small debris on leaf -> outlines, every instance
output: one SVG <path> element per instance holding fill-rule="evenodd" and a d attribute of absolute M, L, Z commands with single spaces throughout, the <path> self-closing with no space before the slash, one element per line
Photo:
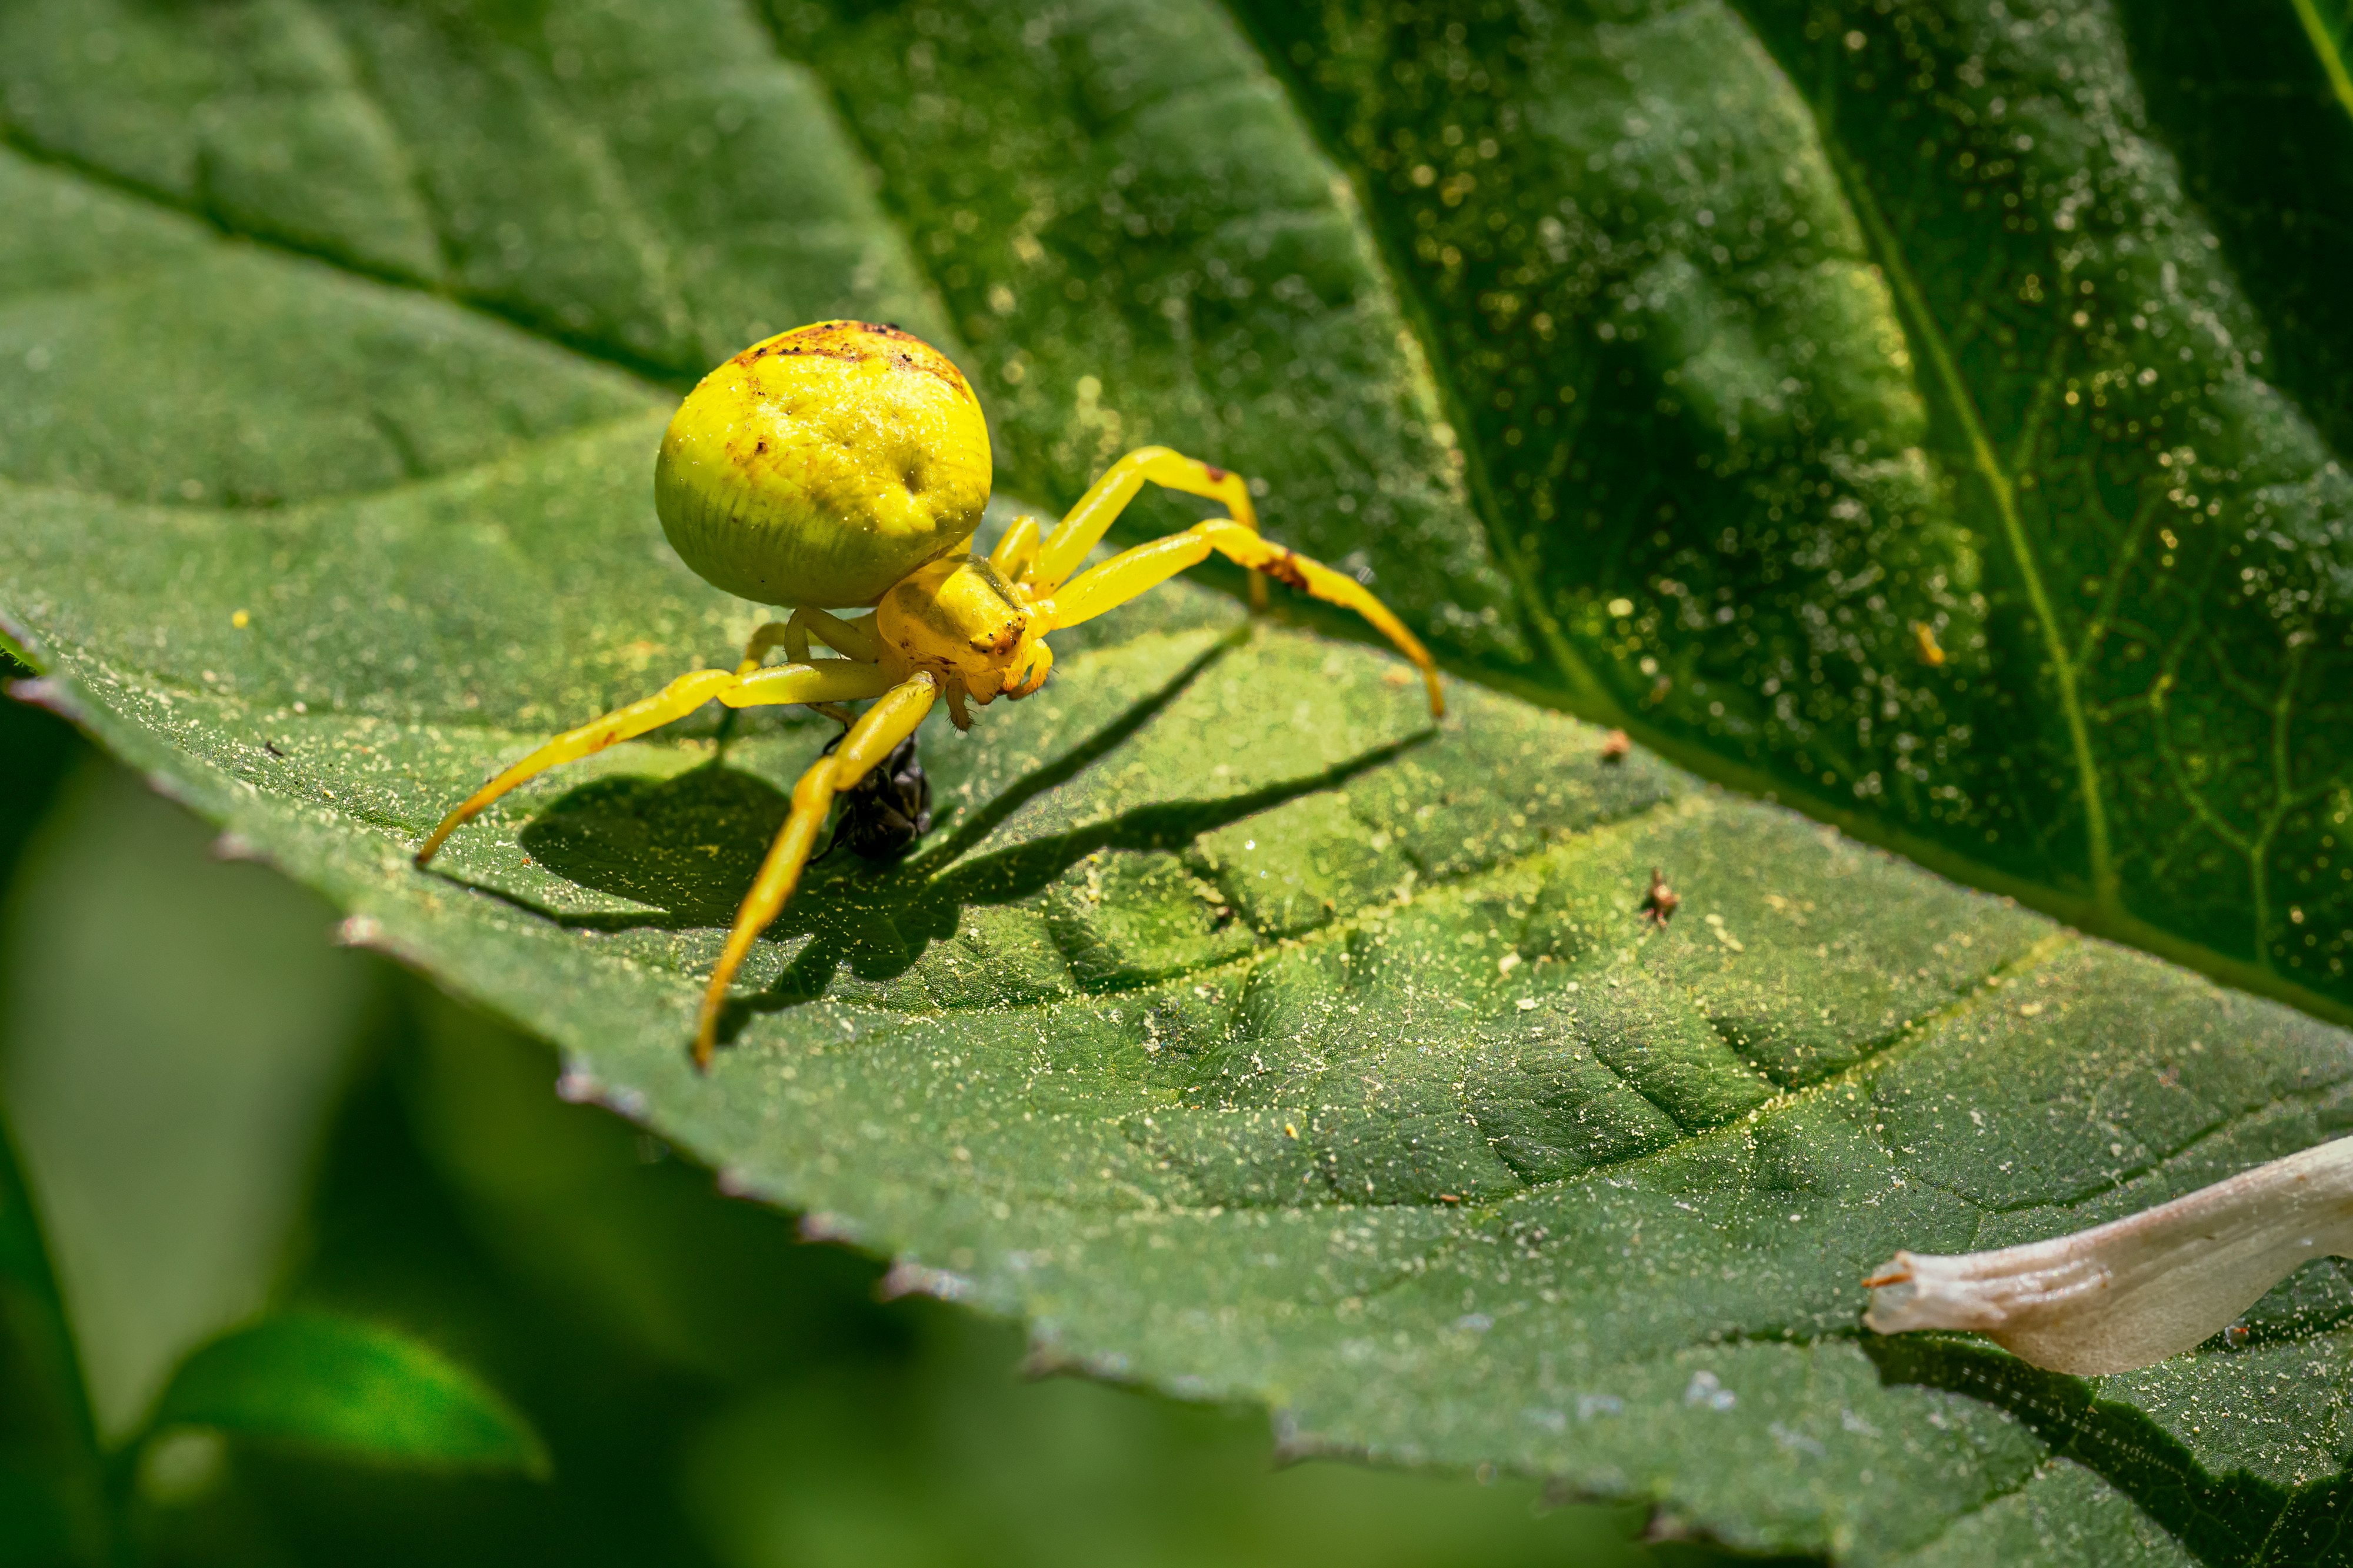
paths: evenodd
<path fill-rule="evenodd" d="M 1680 904 L 1680 897 L 1664 880 L 1660 869 L 1654 866 L 1651 871 L 1649 887 L 1641 909 L 1644 918 L 1655 927 L 1663 928 Z"/>

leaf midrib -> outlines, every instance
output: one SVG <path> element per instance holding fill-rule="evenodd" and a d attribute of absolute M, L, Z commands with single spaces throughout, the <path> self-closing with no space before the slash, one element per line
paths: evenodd
<path fill-rule="evenodd" d="M 2017 502 L 2015 482 L 1998 454 L 1942 329 L 1931 312 L 1908 260 L 1861 171 L 1832 138 L 1833 123 L 1810 102 L 1819 135 L 1839 174 L 1841 186 L 1869 240 L 1935 374 L 1946 402 L 1969 446 L 1972 461 L 1993 500 L 2014 563 L 2026 588 L 2058 691 L 2059 705 L 2068 731 L 2081 795 L 2093 904 L 2105 913 L 2120 912 L 2117 874 L 2112 859 L 2101 770 L 2077 682 L 2077 668 Z"/>
<path fill-rule="evenodd" d="M 2328 80 L 2332 94 L 2348 114 L 2353 114 L 2353 70 L 2349 70 L 2341 41 L 2331 33 L 2315 0 L 2289 0 Z"/>

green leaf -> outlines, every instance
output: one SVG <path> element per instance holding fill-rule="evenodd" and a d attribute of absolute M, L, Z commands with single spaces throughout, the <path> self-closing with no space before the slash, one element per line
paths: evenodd
<path fill-rule="evenodd" d="M 96 1421 L 83 1381 L 82 1362 L 45 1228 L 17 1153 L 13 1105 L 0 1112 L 0 1517 L 10 1523 L 0 1563 L 95 1561 L 106 1552 L 109 1531 L 105 1476 Z M 0 708 L 0 886 L 8 886 L 25 846 L 78 749 L 71 732 L 47 715 L 10 704 Z M 7 971 L 0 967 L 0 1009 L 13 1001 Z M 29 673 L 0 658 L 0 676 Z"/>
<path fill-rule="evenodd" d="M 103 1552 L 109 1531 L 105 1486 L 94 1421 L 83 1384 L 72 1331 L 48 1256 L 47 1247 L 5 1121 L 0 1121 L 0 1517 L 10 1521 L 9 1541 L 0 1546 L 0 1563 L 92 1561 Z"/>
<path fill-rule="evenodd" d="M 101 1442 L 113 1447 L 139 1427 L 174 1367 L 192 1348 L 264 1307 L 299 1225 L 302 1190 L 346 1078 L 366 991 L 364 962 L 319 942 L 332 917 L 316 898 L 263 868 L 207 859 L 206 826 L 117 769 L 89 760 L 59 795 L 11 891 L 23 912 L 0 949 L 0 1087 L 44 1220 Z"/>
<path fill-rule="evenodd" d="M 2272 300 L 2319 300 L 2332 239 L 2262 254 L 2296 289 L 2241 290 L 2271 216 L 2201 217 L 2158 135 L 2196 127 L 2194 106 L 2141 107 L 2135 52 L 2182 47 L 2137 11 L 2016 22 L 1950 11 L 1692 7 L 1459 18 L 1149 6 L 604 11 L 19 5 L 0 17 L 0 614 L 46 673 L 39 695 L 353 916 L 344 928 L 557 1041 L 572 1095 L 601 1097 L 830 1234 L 898 1255 L 897 1281 L 1026 1318 L 1042 1364 L 1270 1405 L 1293 1451 L 1525 1469 L 1577 1492 L 1645 1498 L 1725 1541 L 1862 1562 L 2211 1561 L 2319 1552 L 2346 1486 L 2336 1428 L 2353 1283 L 2324 1262 L 2274 1293 L 2238 1342 L 2096 1384 L 2043 1377 L 1963 1342 L 1865 1337 L 1858 1277 L 1894 1249 L 1996 1246 L 2122 1214 L 2338 1130 L 2353 1090 L 2344 1032 L 1946 882 L 1780 808 L 1726 795 L 1525 699 L 1643 720 L 1673 754 L 2090 923 L 2342 1013 L 2344 661 L 2338 411 L 2313 412 L 2344 347 L 2268 317 Z M 1229 599 L 1179 587 L 1064 638 L 1046 692 L 926 742 L 942 820 L 910 864 L 820 867 L 747 968 L 718 1070 L 696 1077 L 683 1050 L 699 981 L 823 726 L 769 713 L 617 749 L 508 801 L 421 877 L 406 851 L 452 801 L 543 733 L 731 654 L 754 619 L 670 558 L 646 506 L 649 457 L 676 391 L 759 331 L 838 312 L 896 319 L 961 356 L 993 409 L 1005 489 L 1060 501 L 1120 446 L 1165 439 L 1265 477 L 1271 529 L 1372 579 L 1476 677 L 1435 735 L 1384 654 L 1243 619 Z M 2304 120 L 2327 79 L 2311 47 L 2274 66 Z M 1639 913 L 1653 866 L 1683 897 L 1663 931 Z M 2222 183 L 2247 145 L 2214 138 L 2194 167 Z"/>
<path fill-rule="evenodd" d="M 1269 479 L 1272 527 L 1361 571 L 1474 668 L 1641 730 L 1716 777 L 1770 790 L 1942 868 L 2255 988 L 2347 1012 L 2353 889 L 2327 852 L 2353 796 L 2345 748 L 2344 446 L 2353 372 L 2337 284 L 2353 251 L 2328 219 L 2353 176 L 2340 16 L 2276 0 L 2225 26 L 2135 3 L 1994 41 L 1992 14 L 1964 1 L 1893 14 L 1767 0 L 1660 11 L 1496 9 L 1472 26 L 1445 9 L 1095 5 L 1082 17 L 974 8 L 691 7 L 647 28 L 565 8 L 543 19 L 248 4 L 196 14 L 27 5 L 6 20 L 5 134 L 27 152 L 160 196 L 235 231 L 475 305 L 678 388 L 753 334 L 851 308 L 901 321 L 960 353 L 990 395 L 1010 488 L 1066 497 L 1118 447 L 1151 437 L 1216 451 Z M 451 424 L 411 355 L 361 352 L 372 405 L 278 418 L 297 378 L 272 377 L 227 408 L 163 376 L 109 389 L 148 437 L 108 452 L 117 485 L 262 500 L 456 463 L 503 434 L 595 416 L 606 395 L 493 356 L 437 370 L 497 381 L 498 425 Z M 41 425 L 10 470 L 57 474 L 104 434 Z M 248 451 L 218 474 L 147 472 L 195 437 Z M 247 323 L 194 312 L 185 331 L 266 353 Z M 253 447 L 335 445 L 338 461 L 262 463 Z M 47 345 L 53 387 L 97 361 L 64 341 Z M 285 353 L 332 340 L 286 321 Z"/>
<path fill-rule="evenodd" d="M 1300 103 L 1352 171 L 1431 328 L 1565 691 L 1592 683 L 1676 739 L 1980 879 L 2013 881 L 2066 917 L 2275 990 L 2347 998 L 2353 892 L 2329 852 L 2353 802 L 2347 684 L 2352 486 L 2340 468 L 2348 338 L 2311 331 L 2306 298 L 2340 295 L 2347 243 L 2245 247 L 2270 294 L 2247 294 L 2213 225 L 2188 200 L 2178 159 L 2197 160 L 2211 183 L 2266 180 L 2274 225 L 2308 224 L 2327 200 L 2281 179 L 2284 121 L 2309 130 L 2317 163 L 2353 153 L 2353 130 L 2306 47 L 2276 52 L 2241 90 L 2284 101 L 2277 113 L 2232 97 L 2228 135 L 2187 114 L 2178 153 L 2152 133 L 2132 46 L 2175 8 L 2092 6 L 2013 28 L 2000 6 L 1829 5 L 1753 3 L 1578 16 L 1499 8 L 1472 29 L 1384 7 L 1263 8 L 1271 44 L 1298 67 Z M 2205 76 L 2205 57 L 2161 37 L 2156 92 Z M 2284 3 L 2252 23 L 2295 45 Z"/>
<path fill-rule="evenodd" d="M 782 37 L 831 78 L 977 353 L 1026 369 L 998 416 L 1039 494 L 1066 494 L 1108 447 L 1138 433 L 1232 448 L 1252 471 L 1284 474 L 1269 510 L 1309 549 L 1352 551 L 1442 639 L 1598 718 L 1630 718 L 1717 776 L 1763 788 L 2075 921 L 2283 994 L 2353 999 L 2353 890 L 2329 850 L 2353 800 L 2347 690 L 2348 347 L 2338 284 L 2353 253 L 2331 218 L 2353 158 L 2353 123 L 2285 3 L 2263 9 L 2227 110 L 2180 115 L 2180 154 L 2150 135 L 2130 47 L 2155 33 L 2156 80 L 2206 80 L 2206 53 L 2173 8 L 2101 9 L 1999 38 L 1998 8 L 1754 3 L 1745 7 L 1243 5 L 1245 39 L 1215 13 L 1103 6 L 1059 26 L 946 9 L 777 7 Z M 2232 247 L 2186 197 L 2176 156 L 2265 216 Z M 1408 386 L 1406 424 L 1299 393 L 1339 367 L 1364 386 Z M 1512 587 L 1517 613 L 1493 631 L 1442 516 Z M 1341 495 L 1300 490 L 1290 476 L 1353 437 L 1382 454 L 1348 462 Z M 1404 510 L 1398 462 L 1451 484 L 1443 508 Z M 2312 146 L 2318 188 L 2267 150 Z M 1344 324 L 1392 370 L 1331 346 Z M 1099 398 L 1056 395 L 1092 373 Z M 1279 342 L 1279 375 L 1250 372 Z"/>
<path fill-rule="evenodd" d="M 240 1437 L 327 1449 L 385 1464 L 547 1474 L 547 1453 L 526 1420 L 470 1373 L 415 1338 L 382 1327 L 321 1313 L 301 1312 L 272 1317 L 205 1344 L 179 1367 L 157 1405 L 151 1429 L 202 1426 Z"/>

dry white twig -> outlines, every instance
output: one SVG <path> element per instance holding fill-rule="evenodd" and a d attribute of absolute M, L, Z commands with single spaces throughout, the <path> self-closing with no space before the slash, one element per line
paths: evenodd
<path fill-rule="evenodd" d="M 1931 1328 L 1978 1331 L 2033 1364 L 2065 1373 L 2097 1373 L 2133 1370 L 2190 1348 L 2229 1325 L 2281 1279 L 2308 1259 L 2330 1254 L 2353 1257 L 2353 1136 L 2281 1159 L 2129 1217 L 2048 1241 L 1957 1257 L 1901 1253 L 1864 1282 L 1874 1293 L 1865 1324 L 1881 1334 Z"/>

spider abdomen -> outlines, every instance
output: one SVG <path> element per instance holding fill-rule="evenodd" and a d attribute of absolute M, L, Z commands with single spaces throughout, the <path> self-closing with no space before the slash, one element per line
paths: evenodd
<path fill-rule="evenodd" d="M 762 604 L 833 607 L 867 605 L 924 563 L 960 548 L 980 522 L 993 476 L 985 419 L 968 383 L 946 356 L 895 327 L 835 321 L 803 327 L 757 343 L 715 369 L 688 395 L 664 437 L 656 467 L 655 504 L 670 542 L 690 567 L 721 588 Z"/>

